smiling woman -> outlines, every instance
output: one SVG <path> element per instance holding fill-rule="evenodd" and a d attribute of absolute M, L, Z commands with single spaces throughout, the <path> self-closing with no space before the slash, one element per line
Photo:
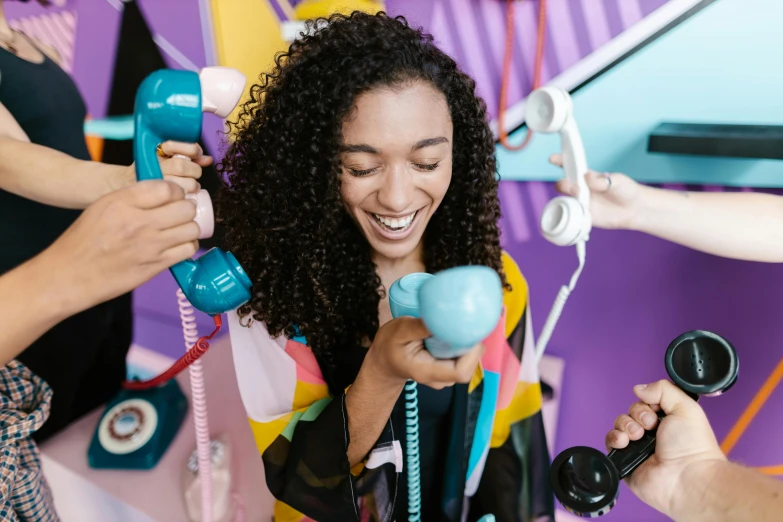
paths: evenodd
<path fill-rule="evenodd" d="M 532 432 L 520 432 L 519 421 L 540 406 L 540 387 L 520 393 L 522 346 L 533 345 L 525 316 L 527 287 L 517 268 L 501 251 L 498 224 L 500 213 L 493 137 L 487 122 L 485 103 L 475 94 L 475 83 L 421 31 L 409 27 L 404 19 L 355 13 L 348 17 L 336 14 L 309 35 L 297 40 L 255 87 L 232 129 L 236 133 L 220 167 L 231 183 L 220 197 L 218 216 L 227 229 L 227 243 L 253 281 L 252 301 L 228 316 L 239 387 L 264 464 L 268 487 L 279 501 L 275 521 L 403 520 L 409 518 L 408 486 L 402 465 L 406 413 L 402 388 L 408 379 L 418 382 L 421 520 L 476 520 L 476 514 L 494 513 L 498 520 L 520 521 L 553 514 L 552 498 L 545 481 L 525 481 L 532 463 L 548 467 L 548 457 L 526 461 L 518 442 L 529 443 Z M 495 340 L 454 360 L 435 360 L 421 343 L 429 334 L 419 319 L 391 316 L 387 292 L 396 279 L 414 272 L 435 272 L 461 265 L 485 265 L 495 270 L 506 285 L 508 317 L 497 326 Z"/>
<path fill-rule="evenodd" d="M 445 96 L 430 84 L 420 81 L 413 81 L 398 88 L 381 88 L 372 90 L 358 97 L 352 112 L 343 124 L 342 138 L 345 143 L 341 148 L 340 158 L 343 172 L 341 192 L 343 202 L 369 242 L 376 262 L 402 258 L 416 250 L 431 218 L 443 200 L 452 178 L 452 141 L 453 128 Z"/>

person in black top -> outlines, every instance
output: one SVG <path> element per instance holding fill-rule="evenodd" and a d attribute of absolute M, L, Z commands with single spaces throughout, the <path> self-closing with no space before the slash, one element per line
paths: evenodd
<path fill-rule="evenodd" d="M 59 58 L 55 50 L 11 28 L 4 16 L 0 0 L 0 176 L 6 189 L 0 191 L 0 274 L 5 273 L 34 257 L 55 241 L 79 216 L 81 211 L 100 197 L 121 187 L 135 183 L 135 173 L 132 167 L 109 165 L 90 161 L 83 130 L 86 106 L 73 80 L 58 64 Z M 54 393 L 51 416 L 34 437 L 41 442 L 114 396 L 126 376 L 126 355 L 132 340 L 131 294 L 125 294 L 61 321 L 24 351 L 17 359 L 50 384 Z M 196 144 L 165 143 L 162 147 L 167 156 L 182 154 L 191 158 L 167 158 L 161 162 L 165 177 L 180 184 L 188 191 L 197 191 L 201 168 L 212 161 Z M 48 192 L 34 201 L 25 198 L 34 185 L 39 191 L 43 183 Z"/>

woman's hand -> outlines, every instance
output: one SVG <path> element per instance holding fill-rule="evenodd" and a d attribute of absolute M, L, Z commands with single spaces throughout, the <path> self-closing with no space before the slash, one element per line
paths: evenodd
<path fill-rule="evenodd" d="M 187 193 L 196 193 L 200 188 L 198 181 L 202 174 L 202 168 L 210 165 L 213 161 L 212 157 L 204 154 L 200 146 L 196 143 L 187 143 L 171 141 L 165 141 L 159 148 L 159 160 L 164 179 L 176 183 Z M 135 163 L 125 170 L 119 187 L 124 187 L 135 183 L 136 179 Z"/>
<path fill-rule="evenodd" d="M 93 204 L 45 251 L 0 277 L 0 315 L 8 324 L 0 344 L 0 364 L 6 364 L 51 327 L 72 315 L 134 289 L 170 266 L 193 255 L 198 247 L 199 227 L 193 220 L 197 210 L 192 201 L 187 200 L 181 187 L 163 180 L 149 180 L 108 194 Z"/>
<path fill-rule="evenodd" d="M 347 455 L 351 468 L 368 455 L 386 424 L 407 380 L 411 380 L 438 390 L 459 383 L 468 383 L 472 379 L 484 351 L 484 346 L 480 343 L 462 357 L 451 360 L 439 360 L 432 357 L 422 343 L 430 334 L 421 320 L 410 317 L 399 317 L 388 322 L 379 329 L 363 363 L 356 379 L 346 394 L 347 422 L 350 438 Z"/>
<path fill-rule="evenodd" d="M 426 349 L 423 340 L 431 336 L 422 320 L 409 317 L 399 317 L 383 325 L 378 331 L 366 359 L 376 379 L 397 382 L 411 380 L 438 390 L 459 383 L 468 383 L 472 378 L 484 352 L 484 345 L 479 343 L 468 352 L 459 358 L 446 360 L 434 358 Z"/>
<path fill-rule="evenodd" d="M 608 229 L 628 229 L 633 228 L 634 210 L 643 195 L 644 187 L 626 175 L 619 173 L 599 173 L 589 170 L 585 177 L 586 183 L 591 192 L 590 205 L 593 226 Z M 556 189 L 562 194 L 576 197 L 578 193 L 578 187 L 568 179 L 562 179 L 556 183 Z M 550 157 L 550 163 L 557 166 L 562 167 L 562 155 L 555 154 Z"/>

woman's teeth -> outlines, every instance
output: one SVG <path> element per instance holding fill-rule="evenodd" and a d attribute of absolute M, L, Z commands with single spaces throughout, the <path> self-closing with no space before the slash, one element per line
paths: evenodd
<path fill-rule="evenodd" d="M 373 216 L 380 225 L 384 228 L 393 231 L 402 231 L 407 229 L 411 224 L 416 214 L 416 211 L 406 216 L 399 218 L 389 218 L 373 213 Z"/>

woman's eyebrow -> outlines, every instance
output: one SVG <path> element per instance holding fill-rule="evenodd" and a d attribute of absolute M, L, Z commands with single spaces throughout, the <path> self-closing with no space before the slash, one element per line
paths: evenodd
<path fill-rule="evenodd" d="M 430 138 L 424 139 L 414 144 L 411 150 L 416 151 L 424 148 L 433 146 L 438 145 L 444 143 L 448 143 L 449 140 L 446 138 L 441 136 L 441 137 Z"/>
<path fill-rule="evenodd" d="M 340 153 L 359 153 L 380 154 L 380 151 L 368 144 L 345 144 L 340 147 Z M 411 149 L 412 151 L 416 151 L 425 148 L 449 142 L 448 138 L 442 137 L 435 137 L 421 140 L 413 145 Z"/>
<path fill-rule="evenodd" d="M 340 146 L 340 153 L 360 153 L 379 154 L 379 151 L 373 147 L 367 144 L 349 144 Z"/>

